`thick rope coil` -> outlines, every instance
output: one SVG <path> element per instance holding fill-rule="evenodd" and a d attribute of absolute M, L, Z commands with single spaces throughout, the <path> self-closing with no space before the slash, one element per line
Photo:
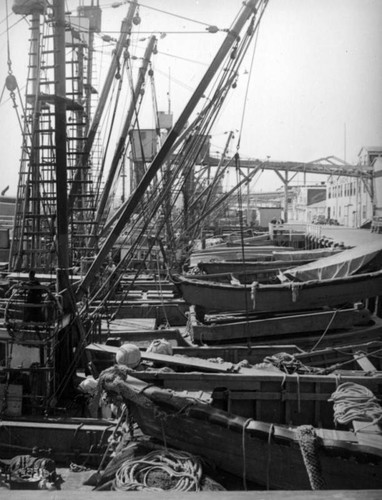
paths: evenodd
<path fill-rule="evenodd" d="M 359 384 L 348 382 L 339 385 L 336 391 L 330 396 L 332 397 L 328 400 L 334 403 L 334 423 L 347 424 L 355 420 L 376 423 L 382 421 L 382 408 L 374 394 L 366 387 Z"/>
<path fill-rule="evenodd" d="M 317 436 L 313 427 L 306 425 L 297 428 L 297 435 L 303 460 L 308 474 L 309 480 L 312 490 L 318 490 L 325 489 L 325 483 L 323 478 L 321 466 L 318 454 L 318 448 L 319 444 Z"/>
<path fill-rule="evenodd" d="M 144 490 L 155 491 L 171 490 L 172 491 L 200 491 L 200 483 L 202 476 L 202 469 L 199 460 L 191 454 L 174 450 L 156 450 L 139 459 L 132 459 L 126 460 L 117 472 L 113 486 L 115 490 L 130 491 Z M 160 487 L 156 486 L 160 483 Z"/>

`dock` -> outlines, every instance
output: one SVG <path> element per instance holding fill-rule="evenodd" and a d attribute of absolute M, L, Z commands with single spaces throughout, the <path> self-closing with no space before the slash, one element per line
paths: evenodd
<path fill-rule="evenodd" d="M 375 233 L 370 231 L 370 229 L 366 229 L 350 228 L 342 226 L 335 226 L 324 225 L 320 226 L 314 226 L 320 228 L 321 236 L 339 244 L 343 243 L 346 247 L 350 247 L 355 246 L 362 244 L 366 244 L 378 241 L 382 241 L 382 234 Z M 306 230 L 311 231 L 312 226 L 308 226 Z"/>
<path fill-rule="evenodd" d="M 381 496 L 381 490 L 356 490 L 332 491 L 328 490 L 314 491 L 307 490 L 301 491 L 278 491 L 220 491 L 188 492 L 168 491 L 158 492 L 136 491 L 132 495 L 135 500 L 151 500 L 155 497 L 156 500 L 187 500 L 196 498 L 199 500 L 231 500 L 234 498 L 236 500 L 326 500 L 331 498 L 338 500 L 380 500 Z M 60 491 L 44 491 L 43 496 L 41 491 L 23 491 L 21 490 L 7 491 L 6 495 L 8 500 L 40 500 L 42 496 L 48 500 L 66 500 L 68 496 L 68 490 L 64 489 Z M 69 491 L 71 500 L 86 500 L 90 498 L 98 498 L 102 497 L 111 500 L 125 500 L 128 496 L 126 492 L 108 491 L 103 495 L 99 492 L 92 492 L 90 487 L 86 490 Z"/>

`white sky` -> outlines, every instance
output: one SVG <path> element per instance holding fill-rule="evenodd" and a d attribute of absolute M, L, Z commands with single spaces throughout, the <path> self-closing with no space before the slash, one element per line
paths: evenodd
<path fill-rule="evenodd" d="M 382 111 L 381 100 L 382 78 L 382 0 L 270 0 L 261 25 L 250 83 L 241 140 L 240 155 L 244 157 L 289 161 L 310 161 L 333 154 L 355 164 L 361 146 L 382 146 Z M 159 52 L 154 63 L 159 109 L 166 111 L 170 72 L 172 109 L 176 118 L 191 95 L 225 35 L 220 33 L 214 35 L 205 33 L 205 26 L 140 7 L 140 38 L 147 36 L 147 31 L 165 32 L 175 31 L 183 33 L 169 33 L 157 43 Z M 144 4 L 223 28 L 228 28 L 241 8 L 242 0 L 144 0 Z M 0 191 L 10 184 L 9 195 L 16 193 L 21 137 L 15 113 L 6 90 L 0 105 Z M 240 129 L 246 87 L 252 52 L 250 48 L 247 60 L 243 65 L 237 88 L 231 93 L 212 137 L 212 152 L 221 151 L 226 139 L 225 131 Z M 25 85 L 29 31 L 26 21 L 20 21 L 10 32 L 10 48 L 13 71 L 21 88 Z M 111 9 L 112 0 L 101 0 L 103 11 L 103 31 L 117 38 L 122 19 L 126 14 L 129 5 Z M 12 0 L 4 0 L 0 0 L 0 84 L 3 88 L 7 71 L 7 44 L 5 14 L 6 1 L 11 12 Z M 255 189 L 269 190 L 278 187 L 280 182 L 274 173 L 263 174 Z M 77 0 L 67 0 L 67 8 L 75 11 Z M 10 27 L 22 18 L 13 14 L 9 18 Z M 142 55 L 146 44 L 142 41 L 136 51 L 136 55 Z M 141 127 L 152 127 L 149 121 Z"/>

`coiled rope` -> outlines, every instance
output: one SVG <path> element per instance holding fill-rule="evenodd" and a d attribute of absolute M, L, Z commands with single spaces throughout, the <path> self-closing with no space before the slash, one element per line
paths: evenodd
<path fill-rule="evenodd" d="M 176 491 L 200 491 L 200 483 L 202 476 L 202 468 L 198 459 L 189 453 L 172 450 L 161 450 L 151 452 L 139 459 L 130 459 L 126 460 L 116 474 L 113 486 L 113 490 L 130 491 L 136 491 L 140 490 L 157 491 L 169 490 Z"/>
<path fill-rule="evenodd" d="M 334 403 L 334 423 L 346 424 L 354 420 L 371 422 L 373 424 L 382 421 L 382 408 L 374 394 L 366 387 L 355 383 L 348 382 L 339 385 L 336 391 L 330 396 L 332 397 L 328 400 Z"/>

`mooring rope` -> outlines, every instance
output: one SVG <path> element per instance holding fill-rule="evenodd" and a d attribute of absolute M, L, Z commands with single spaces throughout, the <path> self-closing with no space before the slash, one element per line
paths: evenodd
<path fill-rule="evenodd" d="M 243 486 L 245 491 L 247 491 L 246 472 L 246 457 L 245 438 L 245 433 L 246 429 L 249 424 L 254 419 L 250 418 L 245 421 L 245 422 L 242 429 L 242 443 L 243 463 Z"/>
<path fill-rule="evenodd" d="M 334 423 L 347 424 L 354 420 L 371 422 L 370 425 L 382 421 L 382 408 L 374 394 L 366 387 L 355 383 L 347 382 L 340 385 L 337 389 L 331 396 L 332 397 L 328 400 L 334 403 Z"/>
<path fill-rule="evenodd" d="M 200 483 L 202 476 L 202 468 L 198 459 L 189 453 L 172 450 L 156 450 L 139 459 L 130 459 L 126 460 L 117 472 L 113 486 L 114 490 L 129 491 L 147 490 L 152 491 L 163 491 L 163 489 L 174 491 L 200 491 Z M 162 483 L 163 488 L 156 486 Z"/>
<path fill-rule="evenodd" d="M 270 479 L 271 459 L 272 459 L 271 454 L 271 444 L 272 438 L 274 431 L 274 424 L 271 424 L 269 428 L 268 437 L 267 444 L 268 442 L 268 455 L 267 460 L 266 481 L 266 487 L 267 491 L 270 490 Z"/>

